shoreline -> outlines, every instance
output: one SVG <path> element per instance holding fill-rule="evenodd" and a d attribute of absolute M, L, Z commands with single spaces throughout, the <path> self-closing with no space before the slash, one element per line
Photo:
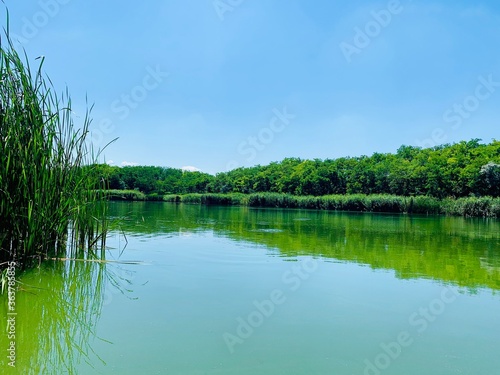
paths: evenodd
<path fill-rule="evenodd" d="M 403 196 L 379 194 L 367 195 L 360 194 L 344 195 L 304 196 L 276 193 L 258 193 L 244 194 L 240 193 L 220 194 L 207 193 L 179 194 L 169 194 L 165 195 L 153 194 L 148 195 L 136 190 L 108 190 L 104 192 L 109 201 L 149 201 L 206 205 L 231 206 L 242 206 L 268 208 L 310 209 L 332 211 L 380 213 L 415 214 L 473 217 L 500 218 L 500 198 L 481 197 L 448 198 L 442 199 L 426 196 Z"/>

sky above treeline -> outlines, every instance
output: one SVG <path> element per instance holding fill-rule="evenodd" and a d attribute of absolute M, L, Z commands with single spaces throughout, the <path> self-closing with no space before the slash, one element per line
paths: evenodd
<path fill-rule="evenodd" d="M 288 157 L 313 158 L 370 155 L 374 152 L 395 152 L 402 144 L 426 147 L 478 138 L 486 142 L 498 137 L 500 106 L 500 4 L 496 1 L 432 1 L 230 0 L 149 0 L 144 2 L 81 0 L 4 1 L 10 13 L 10 31 L 18 49 L 24 48 L 33 67 L 45 56 L 45 71 L 60 92 L 68 87 L 72 97 L 76 124 L 82 123 L 87 103 L 93 106 L 92 140 L 95 146 L 102 147 L 115 138 L 119 139 L 104 150 L 105 161 L 114 165 L 159 165 L 215 173 L 241 166 L 262 165 Z M 6 7 L 1 5 L 2 26 L 6 26 Z"/>

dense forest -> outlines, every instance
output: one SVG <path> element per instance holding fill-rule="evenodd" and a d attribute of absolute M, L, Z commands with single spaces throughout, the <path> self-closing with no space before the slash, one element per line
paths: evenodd
<path fill-rule="evenodd" d="M 321 196 L 333 194 L 389 194 L 401 196 L 429 196 L 437 198 L 477 196 L 500 197 L 500 141 L 494 140 L 488 144 L 481 143 L 480 138 L 453 144 L 448 144 L 424 149 L 412 146 L 401 146 L 396 153 L 375 153 L 370 156 L 349 157 L 321 160 L 304 160 L 297 158 L 289 158 L 263 166 L 241 168 L 214 175 L 198 172 L 187 172 L 179 169 L 149 166 L 121 167 L 102 165 L 97 166 L 99 177 L 106 182 L 110 189 L 139 191 L 149 196 L 162 196 L 168 194 L 213 193 L 225 194 L 230 193 L 242 193 L 247 194 L 264 192 L 290 194 L 300 196 Z"/>

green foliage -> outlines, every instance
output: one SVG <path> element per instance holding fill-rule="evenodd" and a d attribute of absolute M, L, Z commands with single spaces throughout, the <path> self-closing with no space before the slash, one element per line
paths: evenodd
<path fill-rule="evenodd" d="M 435 214 L 440 212 L 441 205 L 439 200 L 431 197 L 419 197 L 411 198 L 399 196 L 378 194 L 370 195 L 359 194 L 347 195 L 330 195 L 317 197 L 313 196 L 293 196 L 288 194 L 268 193 L 257 193 L 248 195 L 249 206 L 260 207 L 271 207 L 294 208 L 364 212 L 410 213 Z"/>
<path fill-rule="evenodd" d="M 442 201 L 436 198 L 427 196 L 418 196 L 414 197 L 406 198 L 406 203 L 405 212 L 417 214 L 437 214 L 442 213 L 442 205 L 443 207 Z"/>
<path fill-rule="evenodd" d="M 147 200 L 145 199 L 152 200 L 163 200 L 161 199 L 153 199 L 156 197 L 152 194 L 147 196 L 143 193 L 139 191 L 135 190 L 120 190 L 110 189 L 105 192 L 105 195 L 108 200 L 123 200 L 128 201 Z"/>
<path fill-rule="evenodd" d="M 241 205 L 245 203 L 244 201 L 245 194 L 234 194 L 201 194 L 201 203 L 207 205 Z"/>
<path fill-rule="evenodd" d="M 465 197 L 470 195 L 485 196 L 500 196 L 500 141 L 495 140 L 488 144 L 481 144 L 476 140 L 426 149 L 410 146 L 401 146 L 395 154 L 384 154 L 376 153 L 370 156 L 321 160 L 304 160 L 293 158 L 286 159 L 279 163 L 272 163 L 266 166 L 257 166 L 249 168 L 240 168 L 224 173 L 217 174 L 209 187 L 210 191 L 216 193 L 258 193 L 263 192 L 287 194 L 302 196 L 317 196 L 347 194 L 353 195 L 360 194 L 370 195 L 375 194 L 406 196 L 429 196 L 442 199 L 448 197 Z"/>
<path fill-rule="evenodd" d="M 187 194 L 181 197 L 181 201 L 182 203 L 193 204 L 201 204 L 202 201 L 201 200 L 202 195 L 200 194 Z"/>
<path fill-rule="evenodd" d="M 150 201 L 163 201 L 163 196 L 157 193 L 150 193 L 152 194 L 147 194 L 144 199 Z"/>
<path fill-rule="evenodd" d="M 199 172 L 189 172 L 178 169 L 149 166 L 130 166 L 121 168 L 116 166 L 111 166 L 104 164 L 94 166 L 99 170 L 100 176 L 106 183 L 109 188 L 115 190 L 137 190 L 149 195 L 154 194 L 161 196 L 171 194 L 208 193 L 208 185 L 213 181 L 214 177 L 208 174 Z"/>
<path fill-rule="evenodd" d="M 163 201 L 173 203 L 180 203 L 181 201 L 181 196 L 179 195 L 173 194 L 163 195 Z"/>
<path fill-rule="evenodd" d="M 36 72 L 31 71 L 27 59 L 23 60 L 15 50 L 8 35 L 0 42 L 0 263 L 16 259 L 22 266 L 27 266 L 36 259 L 66 253 L 69 239 L 74 249 L 91 248 L 100 240 L 105 241 L 105 205 L 102 196 L 102 184 L 98 178 L 97 167 L 87 165 L 94 161 L 93 149 L 87 143 L 89 120 L 87 112 L 80 130 L 75 127 L 72 116 L 71 101 L 67 92 L 60 96 L 55 93 L 49 79 L 45 78 L 42 73 L 43 58 Z"/>
<path fill-rule="evenodd" d="M 500 164 L 492 163 L 494 162 L 490 162 L 485 165 L 481 167 L 480 174 L 484 189 L 494 196 L 500 196 Z"/>
<path fill-rule="evenodd" d="M 379 194 L 367 195 L 362 194 L 344 195 L 330 195 L 317 197 L 313 196 L 296 196 L 288 194 L 272 193 L 262 193 L 244 194 L 235 193 L 231 194 L 203 194 L 169 195 L 163 197 L 165 202 L 210 205 L 237 205 L 255 207 L 309 209 L 339 211 L 396 213 L 433 215 L 442 214 L 458 216 L 483 217 L 500 217 L 500 198 L 482 197 L 478 198 L 472 197 L 456 199 L 449 198 L 442 200 L 433 197 L 425 196 L 409 197 Z"/>
<path fill-rule="evenodd" d="M 182 196 L 178 195 L 165 195 L 163 198 L 164 201 L 174 203 L 198 204 L 209 205 L 247 205 L 248 199 L 246 195 L 242 194 L 187 194 Z"/>
<path fill-rule="evenodd" d="M 248 205 L 252 207 L 269 207 L 292 208 L 297 208 L 299 203 L 299 197 L 295 197 L 291 195 L 287 194 L 271 193 L 256 193 L 250 195 L 248 199 Z"/>
<path fill-rule="evenodd" d="M 395 154 L 376 153 L 371 156 L 318 160 L 304 160 L 296 158 L 289 158 L 263 166 L 240 168 L 214 176 L 199 172 L 186 172 L 178 169 L 142 166 L 119 168 L 106 165 L 96 166 L 101 172 L 101 177 L 113 189 L 138 190 L 147 194 L 170 195 L 201 194 L 253 194 L 264 193 L 311 197 L 335 195 L 351 195 L 345 203 L 339 198 L 321 204 L 352 209 L 396 212 L 405 202 L 387 196 L 414 197 L 414 210 L 409 206 L 408 211 L 436 212 L 436 202 L 423 196 L 441 199 L 449 197 L 457 198 L 471 196 L 500 196 L 500 141 L 493 140 L 490 144 L 481 144 L 477 138 L 471 141 L 425 149 L 411 146 L 401 146 Z M 251 205 L 260 205 L 260 200 L 269 201 L 270 206 L 295 207 L 298 203 L 284 196 L 257 196 L 252 198 Z M 373 202 L 366 198 L 361 199 L 359 195 L 384 195 Z M 302 204 L 313 207 L 320 204 L 308 197 Z"/>
<path fill-rule="evenodd" d="M 472 197 L 462 198 L 456 200 L 446 199 L 443 208 L 444 213 L 450 215 L 470 217 L 500 217 L 500 198 L 483 197 L 479 198 Z"/>

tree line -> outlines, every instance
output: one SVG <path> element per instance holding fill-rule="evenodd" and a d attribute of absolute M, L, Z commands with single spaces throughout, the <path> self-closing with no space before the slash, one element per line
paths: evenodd
<path fill-rule="evenodd" d="M 109 189 L 128 190 L 137 190 L 149 195 L 204 193 L 215 193 L 219 194 L 236 193 L 250 194 L 263 192 L 289 194 L 300 196 L 320 196 L 334 194 L 389 194 L 403 196 L 431 196 L 436 198 L 478 196 L 500 196 L 500 141 L 494 140 L 490 143 L 481 143 L 480 138 L 453 144 L 447 144 L 425 149 L 413 146 L 401 146 L 396 153 L 375 153 L 370 156 L 349 157 L 321 160 L 305 160 L 298 158 L 289 158 L 263 166 L 244 167 L 212 175 L 200 172 L 189 172 L 178 169 L 152 166 L 133 166 L 120 168 L 115 166 L 99 165 L 97 169 L 100 179 L 105 181 Z"/>

